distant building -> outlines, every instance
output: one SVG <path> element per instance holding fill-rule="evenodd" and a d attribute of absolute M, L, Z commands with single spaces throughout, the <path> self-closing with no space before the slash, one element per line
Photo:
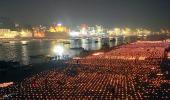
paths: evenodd
<path fill-rule="evenodd" d="M 19 32 L 15 31 L 11 31 L 10 29 L 0 29 L 0 38 L 17 38 L 15 37 L 19 36 Z"/>
<path fill-rule="evenodd" d="M 32 33 L 30 29 L 22 27 L 19 27 L 19 24 L 14 23 L 13 21 L 8 18 L 2 17 L 0 17 L 0 38 L 28 38 L 32 37 Z"/>
<path fill-rule="evenodd" d="M 52 32 L 63 33 L 68 33 L 69 31 L 69 29 L 67 27 L 60 24 L 59 25 L 55 25 L 51 26 L 50 27 L 48 31 L 48 32 Z"/>
<path fill-rule="evenodd" d="M 33 35 L 31 31 L 27 29 L 22 29 L 19 33 L 20 38 L 29 38 L 33 37 Z"/>
<path fill-rule="evenodd" d="M 47 31 L 47 27 L 42 25 L 38 25 L 40 26 L 35 26 L 32 28 L 33 32 L 33 37 L 36 38 L 44 38 L 45 36 L 45 32 Z"/>
<path fill-rule="evenodd" d="M 15 30 L 14 32 L 15 26 L 15 25 L 9 18 L 1 17 L 0 18 L 0 38 L 13 38 L 17 36 L 18 34 Z"/>
<path fill-rule="evenodd" d="M 50 26 L 49 30 L 46 32 L 45 33 L 45 38 L 56 39 L 68 39 L 69 37 L 69 28 L 67 28 L 67 27 L 60 24 L 56 25 Z"/>

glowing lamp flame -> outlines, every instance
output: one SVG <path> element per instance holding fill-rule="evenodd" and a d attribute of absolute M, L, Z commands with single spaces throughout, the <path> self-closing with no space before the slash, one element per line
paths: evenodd
<path fill-rule="evenodd" d="M 9 86 L 13 84 L 13 82 L 10 82 L 6 83 L 2 83 L 0 84 L 0 88 L 8 87 Z"/>
<path fill-rule="evenodd" d="M 91 55 L 97 56 L 98 55 L 105 54 L 102 52 L 98 52 Z"/>

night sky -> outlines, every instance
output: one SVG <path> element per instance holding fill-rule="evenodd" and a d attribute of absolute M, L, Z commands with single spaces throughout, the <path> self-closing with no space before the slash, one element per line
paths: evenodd
<path fill-rule="evenodd" d="M 99 24 L 106 25 L 104 26 L 123 27 L 127 26 L 130 27 L 165 27 L 170 26 L 170 0 L 0 0 L 0 16 L 3 17 L 8 17 L 12 19 L 21 23 L 28 24 L 50 24 L 56 22 L 61 22 L 67 25 L 74 25 L 84 23 L 92 25 Z"/>

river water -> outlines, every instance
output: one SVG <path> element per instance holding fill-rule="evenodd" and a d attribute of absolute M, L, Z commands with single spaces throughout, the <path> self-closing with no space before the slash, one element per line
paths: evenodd
<path fill-rule="evenodd" d="M 0 61 L 11 61 L 9 60 L 15 61 L 19 61 L 21 64 L 26 65 L 36 63 L 40 63 L 44 61 L 41 59 L 37 59 L 36 56 L 41 55 L 47 56 L 45 55 L 54 56 L 59 54 L 57 53 L 62 53 L 62 55 L 67 55 L 70 57 L 79 56 L 83 49 L 89 51 L 96 50 L 100 50 L 105 42 L 106 43 L 111 47 L 119 45 L 123 43 L 131 42 L 135 40 L 135 38 L 129 37 L 117 37 L 115 41 L 104 40 L 99 38 L 90 40 L 86 39 L 75 40 L 71 40 L 71 42 L 70 44 L 66 43 L 60 43 L 56 41 L 48 40 L 40 40 L 22 41 L 16 42 L 4 43 L 0 45 Z M 81 49 L 74 49 L 76 48 L 83 48 Z M 26 43 L 28 45 L 22 45 Z"/>

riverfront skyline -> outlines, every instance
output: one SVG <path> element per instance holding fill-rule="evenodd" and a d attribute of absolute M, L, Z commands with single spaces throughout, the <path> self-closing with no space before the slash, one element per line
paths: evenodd
<path fill-rule="evenodd" d="M 95 24 L 99 24 L 118 27 L 124 26 L 133 27 L 149 27 L 153 28 L 162 27 L 166 27 L 170 26 L 170 23 L 168 23 L 170 19 L 170 13 L 169 15 L 170 9 L 170 1 L 166 0 L 111 0 L 1 0 L 0 3 L 0 16 L 7 17 L 8 17 L 18 22 L 25 24 L 49 24 L 55 22 L 62 22 L 66 24 L 71 26 L 83 23 L 88 24 L 94 25 Z"/>

